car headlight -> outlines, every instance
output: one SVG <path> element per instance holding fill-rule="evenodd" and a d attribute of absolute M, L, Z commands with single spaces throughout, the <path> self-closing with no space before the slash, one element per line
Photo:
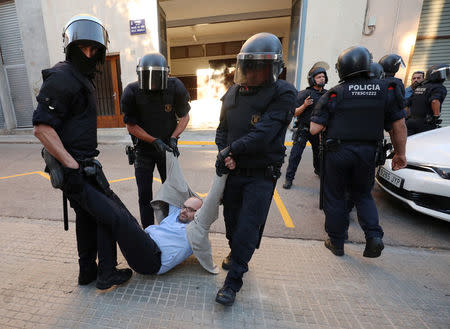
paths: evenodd
<path fill-rule="evenodd" d="M 433 167 L 435 166 L 431 167 L 439 176 L 445 179 L 450 179 L 450 168 L 446 167 Z"/>

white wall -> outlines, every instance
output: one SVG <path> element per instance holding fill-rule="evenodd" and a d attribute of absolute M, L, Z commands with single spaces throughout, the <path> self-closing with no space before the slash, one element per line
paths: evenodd
<path fill-rule="evenodd" d="M 361 44 L 368 48 L 372 52 L 374 61 L 377 61 L 386 54 L 395 53 L 401 56 L 406 64 L 408 64 L 415 41 L 419 24 L 423 0 L 379 0 L 375 1 L 371 0 L 367 17 L 376 16 L 376 28 L 374 32 L 371 36 L 362 36 Z M 406 72 L 406 68 L 401 68 L 395 76 L 403 80 Z"/>
<path fill-rule="evenodd" d="M 157 7 L 156 0 L 79 0 L 75 1 L 69 0 L 41 0 L 45 27 L 48 44 L 48 49 L 50 60 L 50 64 L 53 65 L 59 61 L 64 60 L 63 46 L 62 41 L 62 31 L 67 21 L 76 14 L 85 13 L 93 15 L 102 20 L 108 32 L 110 38 L 109 53 L 120 53 L 120 58 L 122 77 L 122 83 L 124 87 L 131 82 L 137 80 L 136 71 L 136 67 L 137 59 L 146 53 L 159 49 Z M 129 26 L 129 19 L 145 19 L 147 33 L 138 35 L 130 35 Z"/>
<path fill-rule="evenodd" d="M 316 1 L 308 0 L 303 57 L 300 90 L 308 87 L 307 74 L 313 64 L 319 61 L 324 61 L 328 63 L 330 67 L 328 72 L 329 81 L 327 87 L 334 86 L 339 80 L 337 72 L 335 70 L 335 65 L 338 56 L 341 51 L 349 47 L 359 44 L 361 40 L 361 33 L 364 19 L 365 5 L 365 1 L 361 0 L 326 0 Z"/>
<path fill-rule="evenodd" d="M 313 64 L 318 61 L 326 61 L 330 66 L 330 70 L 328 70 L 329 82 L 327 86 L 329 88 L 337 84 L 339 79 L 335 67 L 338 56 L 342 50 L 355 45 L 361 45 L 367 47 L 372 52 L 374 61 L 378 61 L 384 54 L 395 53 L 400 54 L 407 65 L 409 59 L 411 48 L 415 42 L 423 0 L 368 0 L 369 5 L 367 17 L 376 16 L 376 30 L 371 36 L 362 35 L 366 5 L 366 0 L 325 0 L 317 1 L 309 0 L 308 3 L 302 67 L 301 89 L 307 87 L 307 73 Z M 406 70 L 400 70 L 396 76 L 403 79 Z"/>

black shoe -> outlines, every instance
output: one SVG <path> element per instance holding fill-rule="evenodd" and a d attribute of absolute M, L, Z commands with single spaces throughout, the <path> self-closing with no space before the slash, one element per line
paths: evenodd
<path fill-rule="evenodd" d="M 372 258 L 376 258 L 380 256 L 383 249 L 384 249 L 384 245 L 382 239 L 379 237 L 375 237 L 373 238 L 368 238 L 366 242 L 365 251 L 364 249 L 363 256 L 365 257 Z"/>
<path fill-rule="evenodd" d="M 286 180 L 284 184 L 283 183 L 283 188 L 286 189 L 290 189 L 292 186 L 292 180 Z"/>
<path fill-rule="evenodd" d="M 115 285 L 120 285 L 126 282 L 131 278 L 132 274 L 132 270 L 128 268 L 124 269 L 113 269 L 113 271 L 108 274 L 103 274 L 98 276 L 96 284 L 96 287 L 101 290 L 105 290 L 110 288 Z"/>
<path fill-rule="evenodd" d="M 232 265 L 231 251 L 224 259 L 222 263 L 222 268 L 225 270 L 230 270 Z"/>
<path fill-rule="evenodd" d="M 80 265 L 80 270 L 78 278 L 78 284 L 81 285 L 87 285 L 96 280 L 97 276 L 97 265 L 98 264 L 94 263 L 89 266 L 85 266 L 81 267 Z"/>
<path fill-rule="evenodd" d="M 217 293 L 215 301 L 221 304 L 226 306 L 230 306 L 234 304 L 236 293 L 231 287 L 224 285 Z"/>
<path fill-rule="evenodd" d="M 339 256 L 343 256 L 344 254 L 344 249 L 342 248 L 338 248 L 332 243 L 330 239 L 326 239 L 324 243 L 325 247 L 329 249 L 334 255 Z"/>

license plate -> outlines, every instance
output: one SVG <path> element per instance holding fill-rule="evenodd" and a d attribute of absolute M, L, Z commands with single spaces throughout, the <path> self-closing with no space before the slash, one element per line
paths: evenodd
<path fill-rule="evenodd" d="M 379 176 L 395 186 L 399 188 L 402 188 L 404 181 L 404 179 L 390 172 L 384 168 L 382 167 L 380 167 L 378 173 Z"/>

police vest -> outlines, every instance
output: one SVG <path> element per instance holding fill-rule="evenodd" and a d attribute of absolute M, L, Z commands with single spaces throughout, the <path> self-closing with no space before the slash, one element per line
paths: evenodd
<path fill-rule="evenodd" d="M 432 89 L 436 87 L 442 85 L 440 84 L 432 83 L 428 82 L 417 86 L 413 93 L 410 100 L 411 102 L 410 108 L 411 118 L 416 119 L 418 118 L 423 119 L 429 114 L 433 114 L 433 113 L 429 99 Z"/>
<path fill-rule="evenodd" d="M 278 81 L 273 84 L 262 88 L 254 94 L 246 95 L 239 94 L 239 85 L 232 85 L 223 98 L 223 110 L 226 116 L 227 124 L 227 144 L 230 145 L 236 140 L 248 134 L 251 130 L 261 119 L 271 102 L 275 100 L 279 97 L 280 93 L 284 92 L 290 88 L 295 89 L 289 83 L 289 87 L 285 81 Z M 276 133 L 270 144 L 265 148 L 264 152 L 248 154 L 239 154 L 236 159 L 241 168 L 260 168 L 277 163 L 282 163 L 285 153 L 284 139 L 287 127 L 292 118 L 292 109 L 286 109 L 285 127 Z M 269 134 L 273 132 L 268 131 Z"/>
<path fill-rule="evenodd" d="M 377 141 L 383 139 L 384 116 L 384 112 L 387 102 L 387 86 L 383 81 L 376 79 L 357 79 L 345 82 L 335 87 L 330 91 L 329 112 L 329 116 L 327 130 L 327 137 L 341 140 L 364 141 Z"/>
<path fill-rule="evenodd" d="M 177 124 L 177 118 L 175 112 L 175 106 L 174 101 L 175 97 L 175 82 L 169 78 L 168 83 L 168 88 L 161 91 L 148 91 L 138 90 L 135 96 L 138 115 L 137 114 L 138 120 L 137 124 L 153 137 L 161 139 L 166 142 L 168 141 Z"/>

